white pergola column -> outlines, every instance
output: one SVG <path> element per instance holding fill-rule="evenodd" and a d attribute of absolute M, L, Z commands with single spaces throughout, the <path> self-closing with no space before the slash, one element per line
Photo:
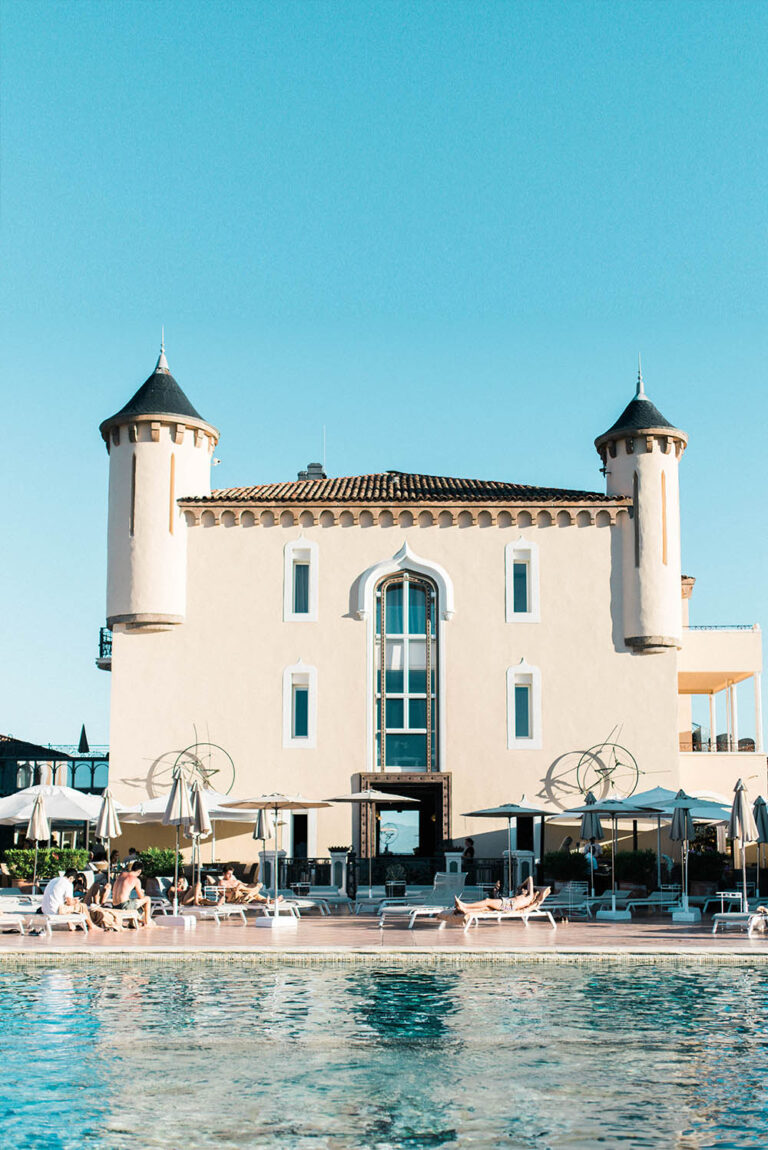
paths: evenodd
<path fill-rule="evenodd" d="M 756 672 L 753 677 L 754 684 L 755 698 L 754 711 L 755 709 L 755 745 L 756 751 L 763 752 L 763 730 L 762 713 L 761 672 Z"/>
<path fill-rule="evenodd" d="M 726 722 L 726 750 L 730 750 L 732 746 L 731 706 L 731 685 L 729 680 L 726 684 L 724 693 L 725 695 Z"/>
<path fill-rule="evenodd" d="M 710 751 L 714 752 L 716 749 L 716 701 L 714 692 L 709 694 L 709 709 L 710 731 Z"/>
<path fill-rule="evenodd" d="M 739 737 L 738 720 L 738 712 L 737 685 L 732 683 L 730 687 L 731 703 L 731 719 L 732 737 L 733 741 L 732 746 L 734 750 L 738 750 Z"/>

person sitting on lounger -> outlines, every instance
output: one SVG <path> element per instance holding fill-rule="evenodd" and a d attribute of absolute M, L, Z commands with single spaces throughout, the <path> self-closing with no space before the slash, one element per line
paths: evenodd
<path fill-rule="evenodd" d="M 73 887 L 73 881 L 77 876 L 77 871 L 69 868 L 64 875 L 60 875 L 50 880 L 45 887 L 39 913 L 46 915 L 62 915 L 74 913 L 84 915 L 94 929 L 102 929 L 91 914 L 89 907 L 79 899 L 75 898 Z M 77 925 L 70 923 L 69 930 L 75 930 Z"/>
<path fill-rule="evenodd" d="M 136 910 L 142 915 L 141 922 L 144 927 L 156 926 L 151 917 L 151 899 L 145 895 L 141 885 L 140 877 L 142 869 L 141 862 L 134 862 L 130 868 L 123 871 L 115 878 L 112 895 L 113 909 L 119 911 Z"/>
<path fill-rule="evenodd" d="M 171 884 L 166 893 L 167 900 L 172 901 L 177 898 L 179 904 L 186 906 L 203 906 L 214 905 L 217 900 L 208 899 L 204 896 L 202 884 L 198 881 L 191 885 L 183 875 L 179 877 L 177 885 Z"/>
<path fill-rule="evenodd" d="M 232 867 L 226 867 L 218 883 L 219 888 L 223 888 L 223 902 L 244 904 L 254 902 L 271 904 L 272 900 L 261 894 L 262 885 L 259 881 L 251 888 L 235 877 Z M 278 901 L 282 901 L 282 896 L 278 896 Z"/>
<path fill-rule="evenodd" d="M 474 903 L 463 903 L 458 895 L 454 896 L 457 913 L 466 914 L 481 911 L 493 911 L 502 912 L 532 910 L 537 908 L 549 894 L 550 888 L 545 888 L 539 892 L 535 890 L 532 877 L 529 876 L 514 895 L 510 897 L 487 898 Z"/>

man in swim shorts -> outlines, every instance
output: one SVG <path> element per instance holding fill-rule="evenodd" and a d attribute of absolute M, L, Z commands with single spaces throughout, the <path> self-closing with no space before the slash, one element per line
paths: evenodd
<path fill-rule="evenodd" d="M 120 873 L 114 880 L 112 895 L 113 910 L 120 911 L 135 910 L 144 915 L 141 921 L 143 926 L 148 927 L 156 926 L 151 917 L 151 899 L 145 895 L 140 880 L 142 866 L 140 862 L 134 862 L 130 867 Z M 131 897 L 133 891 L 137 897 Z"/>

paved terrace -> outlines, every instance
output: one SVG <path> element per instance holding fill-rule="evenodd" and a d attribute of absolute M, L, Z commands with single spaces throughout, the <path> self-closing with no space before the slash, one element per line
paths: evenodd
<path fill-rule="evenodd" d="M 675 925 L 666 917 L 626 923 L 571 922 L 559 924 L 554 932 L 547 922 L 484 924 L 467 932 L 450 926 L 441 930 L 423 923 L 412 930 L 398 924 L 379 929 L 375 918 L 338 916 L 323 918 L 304 916 L 295 928 L 260 929 L 250 918 L 246 926 L 203 922 L 191 931 L 168 927 L 114 933 L 92 932 L 88 935 L 58 927 L 51 938 L 0 933 L 0 958 L 70 954 L 142 956 L 147 955 L 249 955 L 269 961 L 298 961 L 390 958 L 419 961 L 419 956 L 476 959 L 482 956 L 487 961 L 531 959 L 540 960 L 572 956 L 686 956 L 692 960 L 729 956 L 745 960 L 768 958 L 768 935 L 756 934 L 749 940 L 745 933 L 733 931 L 713 936 L 708 920 L 696 926 Z"/>

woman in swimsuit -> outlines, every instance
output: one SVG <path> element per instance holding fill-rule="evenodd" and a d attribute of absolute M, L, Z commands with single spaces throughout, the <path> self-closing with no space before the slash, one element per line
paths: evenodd
<path fill-rule="evenodd" d="M 529 876 L 521 886 L 513 897 L 497 897 L 487 898 L 474 903 L 463 903 L 459 896 L 455 896 L 456 910 L 462 914 L 485 910 L 494 911 L 521 911 L 527 909 L 535 909 L 544 899 L 549 892 L 550 887 L 542 891 L 536 892 L 534 888 L 532 877 Z"/>

